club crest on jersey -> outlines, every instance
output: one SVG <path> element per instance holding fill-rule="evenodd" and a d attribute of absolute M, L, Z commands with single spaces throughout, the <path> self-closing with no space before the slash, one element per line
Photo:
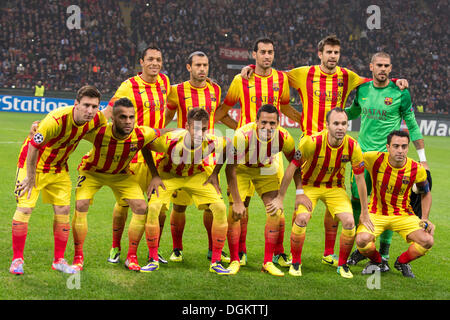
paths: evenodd
<path fill-rule="evenodd" d="M 276 93 L 277 92 L 280 90 L 278 83 L 276 83 L 273 85 L 273 89 Z"/>
<path fill-rule="evenodd" d="M 384 103 L 387 105 L 391 105 L 393 102 L 393 98 L 391 97 L 385 97 Z"/>
<path fill-rule="evenodd" d="M 337 81 L 337 83 L 339 87 L 343 87 L 344 83 L 343 79 L 342 78 L 338 78 Z"/>
<path fill-rule="evenodd" d="M 38 132 L 38 133 L 35 134 L 33 138 L 33 141 L 37 144 L 41 144 L 44 140 L 44 138 L 42 134 Z"/>
<path fill-rule="evenodd" d="M 341 162 L 349 162 L 350 160 L 350 159 L 349 155 L 342 155 L 341 158 Z"/>
<path fill-rule="evenodd" d="M 166 94 L 167 91 L 165 86 L 163 83 L 161 86 L 161 90 L 162 94 Z"/>
<path fill-rule="evenodd" d="M 138 146 L 134 144 L 131 144 L 130 147 L 130 151 L 133 152 L 137 151 L 138 150 Z"/>
<path fill-rule="evenodd" d="M 217 100 L 215 95 L 213 94 L 211 94 L 210 98 L 212 102 L 216 102 L 216 100 Z"/>
<path fill-rule="evenodd" d="M 402 184 L 405 184 L 406 185 L 410 183 L 410 177 L 408 176 L 404 176 L 402 179 Z"/>

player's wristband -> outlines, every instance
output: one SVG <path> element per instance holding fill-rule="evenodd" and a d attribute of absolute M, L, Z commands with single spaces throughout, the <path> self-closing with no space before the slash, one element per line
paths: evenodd
<path fill-rule="evenodd" d="M 426 162 L 427 160 L 426 161 L 425 149 L 419 149 L 418 148 L 417 153 L 419 157 L 419 161 L 422 162 Z"/>
<path fill-rule="evenodd" d="M 296 189 L 296 195 L 300 195 L 304 194 L 304 189 Z"/>

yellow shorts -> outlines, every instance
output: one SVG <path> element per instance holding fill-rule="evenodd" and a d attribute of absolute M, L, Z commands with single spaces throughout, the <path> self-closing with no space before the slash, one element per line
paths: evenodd
<path fill-rule="evenodd" d="M 134 176 L 129 174 L 116 174 L 100 173 L 80 170 L 77 181 L 76 192 L 76 200 L 80 200 L 91 199 L 91 204 L 95 194 L 104 186 L 109 186 L 113 192 L 117 202 L 124 203 L 124 199 L 140 199 L 145 200 L 144 194 L 141 189 Z"/>
<path fill-rule="evenodd" d="M 416 215 L 406 216 L 395 216 L 397 215 L 390 216 L 375 214 L 370 214 L 370 218 L 375 228 L 374 232 L 369 231 L 364 225 L 360 224 L 357 229 L 357 233 L 365 232 L 371 234 L 376 238 L 386 230 L 391 230 L 396 232 L 400 234 L 403 239 L 408 242 L 412 242 L 407 240 L 407 236 L 411 233 L 417 230 L 424 229 L 419 225 L 420 219 Z"/>
<path fill-rule="evenodd" d="M 343 188 L 333 187 L 335 188 L 318 187 L 308 186 L 304 186 L 304 192 L 307 197 L 311 200 L 312 204 L 312 209 L 311 214 L 313 212 L 318 200 L 321 200 L 326 206 L 334 218 L 336 214 L 345 213 L 351 213 L 353 212 L 350 199 L 347 194 L 346 190 Z M 302 213 L 307 213 L 308 211 L 306 207 L 300 204 L 296 211 L 297 214 Z"/>
<path fill-rule="evenodd" d="M 162 203 L 165 210 L 168 210 L 174 191 L 178 194 L 180 190 L 184 192 L 192 199 L 196 206 L 200 209 L 204 208 L 206 204 L 221 202 L 223 202 L 222 195 L 218 194 L 215 188 L 210 183 L 203 187 L 203 184 L 209 176 L 208 172 L 203 172 L 190 176 L 182 177 L 166 174 L 160 174 L 166 189 L 167 190 L 159 189 L 159 197 L 154 194 L 152 195 L 149 203 Z"/>
<path fill-rule="evenodd" d="M 245 201 L 245 199 L 248 195 L 250 190 L 256 190 L 260 197 L 265 193 L 279 190 L 281 179 L 277 171 L 271 174 L 262 174 L 264 169 L 265 168 L 250 168 L 243 166 L 239 165 L 236 170 L 236 174 L 237 184 L 240 196 L 242 201 Z M 229 194 L 229 201 L 233 202 L 231 194 Z"/>
<path fill-rule="evenodd" d="M 171 201 L 173 204 L 181 206 L 189 206 L 193 204 L 193 200 L 190 194 L 184 190 L 180 189 L 178 189 L 172 194 Z M 205 173 L 206 171 L 209 176 L 213 171 L 214 167 L 210 166 L 209 166 L 205 168 Z"/>
<path fill-rule="evenodd" d="M 144 195 L 147 191 L 148 187 L 152 178 L 148 167 L 146 163 L 144 162 L 137 162 L 135 163 L 130 163 L 129 167 L 130 171 L 134 173 L 132 176 L 133 181 L 139 185 Z M 128 206 L 128 203 L 124 200 L 118 201 L 119 206 Z"/>
<path fill-rule="evenodd" d="M 17 206 L 24 208 L 34 208 L 39 197 L 40 192 L 42 191 L 42 202 L 59 206 L 66 206 L 70 205 L 72 186 L 69 173 L 66 170 L 59 173 L 36 173 L 35 188 L 33 188 L 29 199 L 27 199 L 28 193 L 25 194 L 20 197 L 16 197 Z M 16 175 L 16 182 L 23 180 L 27 175 L 26 168 L 18 168 Z"/>

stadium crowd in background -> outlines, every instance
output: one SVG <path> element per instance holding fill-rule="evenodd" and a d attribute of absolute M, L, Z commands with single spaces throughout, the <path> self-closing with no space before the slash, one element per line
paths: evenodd
<path fill-rule="evenodd" d="M 342 41 L 343 50 L 340 63 L 362 75 L 369 76 L 368 64 L 370 56 L 378 50 L 396 54 L 392 76 L 408 79 L 414 108 L 425 112 L 449 114 L 448 67 L 448 29 L 444 27 L 448 20 L 448 1 L 441 0 L 431 3 L 421 0 L 412 2 L 383 0 L 376 2 L 381 10 L 381 29 L 369 30 L 365 24 L 370 15 L 365 11 L 372 1 L 367 0 L 342 2 L 335 0 L 313 2 L 292 0 L 256 2 L 248 0 L 168 1 L 156 0 L 130 1 L 131 18 L 128 26 L 125 22 L 118 1 L 107 0 L 89 1 L 78 1 L 82 14 L 82 29 L 70 31 L 66 26 L 68 1 L 50 1 L 44 7 L 40 1 L 8 0 L 0 9 L 0 87 L 31 89 L 38 80 L 42 80 L 47 90 L 61 90 L 74 91 L 82 84 L 88 83 L 96 86 L 104 94 L 112 93 L 123 80 L 134 74 L 138 58 L 136 52 L 150 44 L 160 46 L 165 56 L 164 68 L 173 84 L 182 82 L 186 75 L 184 58 L 192 51 L 203 50 L 210 57 L 211 75 L 222 87 L 224 96 L 232 80 L 218 54 L 220 47 L 251 49 L 255 37 L 266 35 L 275 40 L 277 55 L 274 67 L 281 70 L 318 63 L 315 45 L 319 38 L 334 32 Z"/>

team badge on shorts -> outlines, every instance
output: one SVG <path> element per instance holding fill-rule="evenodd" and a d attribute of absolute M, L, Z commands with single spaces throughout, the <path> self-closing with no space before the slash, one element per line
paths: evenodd
<path fill-rule="evenodd" d="M 387 105 L 391 105 L 393 102 L 393 98 L 391 97 L 385 97 L 384 103 Z"/>
<path fill-rule="evenodd" d="M 42 134 L 40 133 L 36 133 L 33 138 L 33 141 L 37 144 L 41 144 L 44 140 L 44 138 Z"/>

